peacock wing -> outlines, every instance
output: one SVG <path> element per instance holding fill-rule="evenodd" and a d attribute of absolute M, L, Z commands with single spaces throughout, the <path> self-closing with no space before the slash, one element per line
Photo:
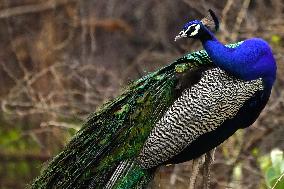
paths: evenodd
<path fill-rule="evenodd" d="M 182 94 L 168 109 L 160 120 L 156 124 L 145 143 L 142 150 L 139 155 L 139 162 L 144 168 L 148 168 L 156 166 L 165 162 L 182 152 L 184 149 L 199 137 L 214 130 L 215 130 L 227 120 L 234 118 L 244 104 L 258 92 L 263 91 L 264 87 L 262 79 L 259 79 L 251 81 L 243 81 L 229 75 L 219 68 L 213 68 L 203 72 L 202 77 L 199 82 L 191 87 L 184 90 Z"/>

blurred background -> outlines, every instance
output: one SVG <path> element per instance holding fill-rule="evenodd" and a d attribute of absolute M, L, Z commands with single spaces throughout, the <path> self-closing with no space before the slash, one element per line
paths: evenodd
<path fill-rule="evenodd" d="M 230 43 L 253 37 L 261 37 L 268 41 L 272 47 L 278 66 L 278 75 L 269 104 L 252 127 L 238 132 L 232 137 L 217 148 L 211 174 L 211 188 L 262 189 L 270 187 L 281 174 L 282 170 L 278 168 L 284 165 L 282 149 L 284 149 L 284 38 L 284 0 L 214 0 L 210 1 L 176 0 L 64 0 L 0 0 L 0 167 L 0 189 L 16 189 L 25 188 L 39 174 L 43 164 L 59 152 L 81 126 L 88 114 L 94 111 L 103 103 L 121 93 L 129 82 L 172 62 L 185 53 L 201 49 L 200 41 L 185 40 L 174 43 L 173 39 L 186 21 L 194 19 L 200 19 L 206 15 L 209 8 L 213 9 L 220 18 L 221 26 L 220 31 L 215 35 L 224 43 Z M 191 171 L 191 162 L 161 168 L 156 175 L 153 188 L 188 188 Z M 196 188 L 201 188 L 202 174 L 197 175 Z"/>

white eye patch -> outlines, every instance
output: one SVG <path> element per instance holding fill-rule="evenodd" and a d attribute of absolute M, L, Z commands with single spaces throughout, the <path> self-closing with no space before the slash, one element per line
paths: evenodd
<path fill-rule="evenodd" d="M 185 29 L 187 30 L 183 30 L 175 37 L 175 41 L 181 38 L 187 37 L 190 36 L 196 36 L 194 35 L 198 34 L 198 32 L 200 29 L 200 25 L 198 24 L 193 24 L 189 26 Z M 187 32 L 192 32 L 189 34 L 187 34 Z"/>
<path fill-rule="evenodd" d="M 187 33 L 191 28 L 196 26 L 198 24 L 194 24 L 192 25 L 191 25 L 183 32 Z"/>
<path fill-rule="evenodd" d="M 189 35 L 192 36 L 196 36 L 194 35 L 198 34 L 199 28 L 200 30 L 200 25 L 199 24 L 191 27 L 195 27 L 195 30 Z"/>

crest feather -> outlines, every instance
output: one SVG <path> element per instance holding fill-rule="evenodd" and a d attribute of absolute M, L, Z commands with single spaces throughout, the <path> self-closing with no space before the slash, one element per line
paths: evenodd
<path fill-rule="evenodd" d="M 217 17 L 214 12 L 210 9 L 208 10 L 209 14 L 201 20 L 201 23 L 209 29 L 214 32 L 218 31 L 219 27 L 219 22 Z"/>

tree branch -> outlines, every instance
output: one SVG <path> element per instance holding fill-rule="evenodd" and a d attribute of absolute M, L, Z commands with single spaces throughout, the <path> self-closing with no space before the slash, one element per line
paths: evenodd
<path fill-rule="evenodd" d="M 57 2 L 53 0 L 45 3 L 38 4 L 26 5 L 14 7 L 9 8 L 0 10 L 0 19 L 7 18 L 15 16 L 19 16 L 19 15 L 35 13 L 48 10 L 51 9 L 53 9 L 63 5 L 71 2 L 75 2 L 75 0 L 64 0 Z"/>

